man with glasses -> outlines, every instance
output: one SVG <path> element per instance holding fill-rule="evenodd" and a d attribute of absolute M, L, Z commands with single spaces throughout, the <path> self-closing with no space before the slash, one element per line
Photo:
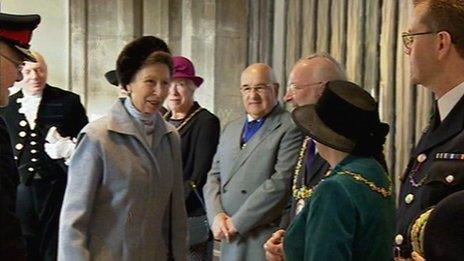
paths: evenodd
<path fill-rule="evenodd" d="M 19 179 L 11 147 L 9 135 L 5 123 L 0 116 L 0 257 L 4 260 L 23 260 L 25 257 L 24 245 L 23 245 L 19 223 L 15 215 L 16 188 Z M 36 15 L 15 15 L 0 13 L 0 107 L 4 107 L 8 104 L 9 88 L 17 81 L 22 79 L 21 71 L 24 60 L 34 61 L 35 60 L 28 50 L 32 32 L 36 28 L 40 21 L 40 16 Z"/>
<path fill-rule="evenodd" d="M 397 217 L 397 234 L 394 240 L 394 250 L 397 260 L 408 260 L 411 256 L 412 248 L 408 230 L 413 220 L 426 209 L 436 204 L 442 199 L 456 191 L 464 189 L 464 0 L 414 0 L 414 7 L 408 31 L 402 35 L 404 43 L 405 52 L 410 58 L 412 84 L 421 85 L 433 92 L 435 97 L 435 106 L 429 127 L 425 131 L 413 151 L 408 165 L 401 177 L 401 188 L 399 198 L 399 207 Z"/>
<path fill-rule="evenodd" d="M 272 68 L 264 64 L 257 63 L 251 65 L 242 72 L 240 90 L 246 115 L 227 124 L 220 138 L 219 146 L 213 161 L 212 168 L 208 174 L 207 181 L 204 187 L 204 195 L 208 219 L 215 238 L 221 241 L 221 260 L 227 261 L 236 260 L 265 260 L 265 254 L 262 246 L 266 241 L 278 228 L 284 208 L 288 201 L 292 175 L 297 158 L 298 151 L 301 146 L 302 136 L 296 128 L 289 115 L 277 102 L 278 86 Z"/>
<path fill-rule="evenodd" d="M 326 53 L 317 53 L 299 60 L 292 69 L 289 76 L 289 82 L 284 100 L 289 103 L 294 107 L 315 104 L 318 100 L 323 90 L 324 84 L 329 81 L 338 80 L 346 80 L 345 72 L 336 60 Z M 308 137 L 306 137 L 301 148 L 297 163 L 294 169 L 292 184 L 292 194 L 289 220 L 285 220 L 281 225 L 285 229 L 304 206 L 306 200 L 315 185 L 317 185 L 327 172 L 329 168 L 328 163 L 316 152 L 314 142 Z M 267 260 L 272 261 L 284 260 L 283 247 L 283 238 L 286 230 L 281 229 L 274 233 L 264 246 L 266 253 Z"/>

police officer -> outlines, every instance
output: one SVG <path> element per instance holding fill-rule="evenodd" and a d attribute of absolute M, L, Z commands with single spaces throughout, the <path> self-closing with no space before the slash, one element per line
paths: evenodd
<path fill-rule="evenodd" d="M 18 187 L 16 211 L 21 222 L 22 231 L 25 238 L 28 255 L 28 260 L 57 260 L 58 221 L 67 179 L 67 169 L 65 162 L 71 155 L 74 149 L 74 144 L 72 140 L 88 122 L 85 110 L 76 94 L 51 86 L 47 82 L 47 65 L 43 56 L 36 52 L 32 52 L 37 62 L 25 62 L 22 72 L 24 78 L 20 83 L 22 89 L 10 97 L 9 105 L 0 111 L 5 120 L 10 132 L 10 137 L 20 177 L 21 183 Z"/>
<path fill-rule="evenodd" d="M 22 241 L 21 232 L 18 220 L 14 214 L 15 209 L 16 189 L 18 182 L 18 173 L 13 158 L 9 136 L 6 125 L 0 116 L 0 229 L 0 259 L 5 260 L 23 260 L 25 256 L 24 246 Z M 8 103 L 9 88 L 14 82 L 22 79 L 21 70 L 24 60 L 34 61 L 35 60 L 28 50 L 33 30 L 36 28 L 40 21 L 40 16 L 36 15 L 15 15 L 0 13 L 0 107 L 5 107 Z"/>
<path fill-rule="evenodd" d="M 460 0 L 441 1 L 437 0 L 416 0 L 408 31 L 402 35 L 406 54 L 410 56 L 411 68 L 411 79 L 414 84 L 419 84 L 431 90 L 435 96 L 435 109 L 428 129 L 424 132 L 413 153 L 406 170 L 401 177 L 401 186 L 397 219 L 397 233 L 394 240 L 394 248 L 396 259 L 401 260 L 410 258 L 412 249 L 411 242 L 407 232 L 415 217 L 451 193 L 464 189 L 464 17 L 464 2 Z"/>

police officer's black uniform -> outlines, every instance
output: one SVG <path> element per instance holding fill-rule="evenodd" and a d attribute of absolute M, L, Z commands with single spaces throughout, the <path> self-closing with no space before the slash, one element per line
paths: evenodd
<path fill-rule="evenodd" d="M 25 251 L 19 221 L 15 214 L 16 188 L 19 182 L 18 172 L 13 158 L 13 154 L 11 146 L 9 133 L 4 120 L 0 117 L 0 260 L 23 260 L 25 257 Z M 40 16 L 36 15 L 16 15 L 0 13 L 0 42 L 7 45 L 13 50 L 17 51 L 26 60 L 35 60 L 28 50 L 32 32 L 40 22 Z M 4 72 L 0 72 L 1 78 Z"/>
<path fill-rule="evenodd" d="M 406 258 L 410 257 L 412 251 L 411 242 L 407 232 L 412 223 L 415 218 L 426 209 L 436 204 L 441 200 L 454 192 L 464 189 L 464 97 L 462 97 L 445 119 L 441 122 L 436 108 L 430 124 L 427 130 L 422 136 L 413 153 L 407 168 L 401 178 L 402 184 L 399 199 L 399 207 L 397 217 L 397 234 L 395 238 L 394 249 L 396 256 Z"/>

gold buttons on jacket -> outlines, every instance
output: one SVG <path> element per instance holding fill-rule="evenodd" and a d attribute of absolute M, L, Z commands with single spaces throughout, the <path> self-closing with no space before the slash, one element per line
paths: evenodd
<path fill-rule="evenodd" d="M 37 153 L 37 150 L 33 149 L 29 152 L 31 152 L 33 154 Z"/>
<path fill-rule="evenodd" d="M 417 161 L 421 163 L 425 161 L 426 161 L 427 157 L 425 154 L 419 154 L 417 157 Z"/>
<path fill-rule="evenodd" d="M 412 202 L 414 199 L 414 195 L 412 194 L 407 194 L 404 200 L 405 200 L 405 203 L 408 204 L 412 203 Z"/>
<path fill-rule="evenodd" d="M 27 124 L 28 123 L 24 120 L 21 120 L 19 123 L 19 124 L 21 127 L 25 127 Z"/>
<path fill-rule="evenodd" d="M 447 175 L 445 179 L 447 183 L 452 183 L 454 180 L 454 176 L 452 175 Z"/>
<path fill-rule="evenodd" d="M 397 234 L 395 238 L 395 242 L 397 245 L 401 245 L 403 242 L 404 238 L 401 234 Z"/>
<path fill-rule="evenodd" d="M 25 137 L 26 136 L 26 132 L 25 131 L 21 131 L 18 133 L 19 137 Z"/>
<path fill-rule="evenodd" d="M 22 148 L 24 147 L 23 144 L 19 143 L 15 145 L 15 149 L 18 150 L 24 149 Z"/>

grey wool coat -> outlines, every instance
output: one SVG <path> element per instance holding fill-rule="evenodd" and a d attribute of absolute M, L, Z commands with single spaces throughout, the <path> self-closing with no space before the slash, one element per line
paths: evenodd
<path fill-rule="evenodd" d="M 157 114 L 155 125 L 153 145 L 150 147 L 135 123 L 124 107 L 122 98 L 117 101 L 108 115 L 87 125 L 80 134 L 79 141 L 69 167 L 69 177 L 60 218 L 58 259 L 63 261 L 84 260 L 125 260 L 130 261 L 141 260 L 168 260 L 168 252 L 172 253 L 174 260 L 185 260 L 187 248 L 187 230 L 182 181 L 182 168 L 179 136 L 175 129 Z"/>
<path fill-rule="evenodd" d="M 234 237 L 229 243 L 223 241 L 221 245 L 221 260 L 226 261 L 252 261 L 265 260 L 263 245 L 277 228 L 282 214 L 290 195 L 292 177 L 297 159 L 297 155 L 302 142 L 302 135 L 296 128 L 288 112 L 277 105 L 269 114 L 260 130 L 250 139 L 245 147 L 241 149 L 240 142 L 245 119 L 241 118 L 226 125 L 220 139 L 219 147 L 214 158 L 212 168 L 208 175 L 204 191 L 208 219 L 211 225 L 215 216 L 222 212 L 230 216 L 235 227 L 238 231 L 238 236 Z"/>

